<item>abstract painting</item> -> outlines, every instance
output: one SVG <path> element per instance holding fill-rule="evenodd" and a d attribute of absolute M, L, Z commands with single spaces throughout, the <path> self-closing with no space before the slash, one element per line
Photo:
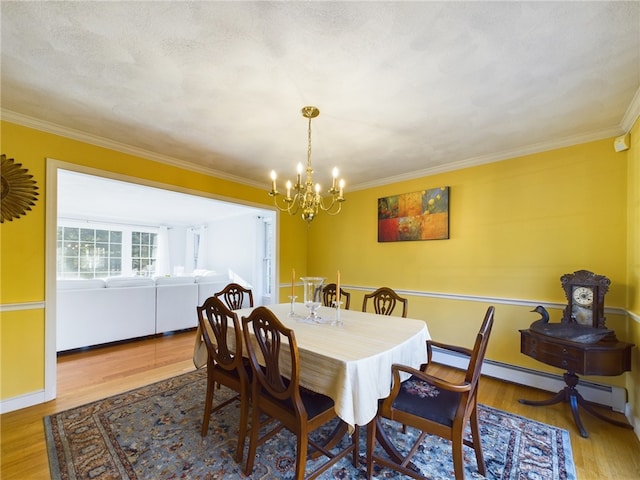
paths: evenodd
<path fill-rule="evenodd" d="M 386 197 L 378 198 L 378 242 L 389 242 L 445 239 L 449 239 L 449 187 L 440 187 L 432 189 Z"/>

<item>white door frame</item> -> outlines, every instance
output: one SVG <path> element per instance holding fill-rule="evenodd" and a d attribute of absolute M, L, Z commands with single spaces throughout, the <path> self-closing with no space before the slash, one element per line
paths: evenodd
<path fill-rule="evenodd" d="M 178 192 L 252 207 L 275 212 L 274 239 L 274 250 L 272 254 L 274 261 L 272 284 L 275 291 L 277 291 L 278 265 L 279 212 L 273 207 L 239 200 L 153 181 L 142 178 L 128 176 L 85 166 L 48 158 L 46 158 L 46 212 L 45 235 L 45 329 L 44 402 L 56 398 L 57 386 L 56 309 L 56 301 L 57 287 L 56 283 L 57 225 L 58 173 L 59 169 L 72 171 Z"/>

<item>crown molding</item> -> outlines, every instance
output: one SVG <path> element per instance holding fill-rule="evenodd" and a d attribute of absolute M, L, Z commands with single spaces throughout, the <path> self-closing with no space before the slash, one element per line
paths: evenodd
<path fill-rule="evenodd" d="M 507 150 L 491 154 L 479 156 L 435 166 L 424 169 L 382 179 L 378 181 L 367 182 L 350 186 L 349 191 L 366 189 L 438 174 L 505 160 L 571 146 L 616 136 L 623 133 L 623 127 L 619 126 L 583 134 L 570 136 L 556 140 L 534 144 L 519 148 Z"/>
<path fill-rule="evenodd" d="M 625 133 L 629 132 L 640 115 L 640 86 L 634 96 L 620 124 Z"/>
<path fill-rule="evenodd" d="M 131 155 L 202 174 L 261 189 L 265 188 L 264 184 L 213 169 L 201 166 L 172 157 L 160 154 L 105 138 L 62 126 L 4 109 L 0 109 L 0 115 L 2 120 L 37 130 L 112 150 Z"/>
<path fill-rule="evenodd" d="M 543 142 L 515 149 L 465 159 L 385 178 L 379 180 L 354 184 L 349 187 L 350 191 L 362 190 L 476 166 L 589 142 L 619 135 L 630 130 L 640 113 L 640 87 L 625 114 L 620 126 L 583 134 L 566 137 L 558 140 Z M 102 137 L 89 134 L 4 109 L 0 109 L 0 117 L 6 121 L 49 133 L 147 159 L 172 166 L 230 181 L 259 189 L 265 189 L 265 184 L 212 169 L 200 166 L 182 160 L 152 152 Z"/>

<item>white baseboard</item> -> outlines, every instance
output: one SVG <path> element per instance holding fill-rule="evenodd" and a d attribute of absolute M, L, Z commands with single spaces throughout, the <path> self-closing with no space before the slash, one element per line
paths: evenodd
<path fill-rule="evenodd" d="M 637 437 L 639 441 L 640 439 L 640 418 L 636 417 L 633 416 L 633 414 L 630 403 L 629 405 L 628 403 L 625 410 L 625 415 L 628 420 L 633 427 Z"/>
<path fill-rule="evenodd" d="M 43 403 L 46 401 L 44 389 L 34 392 L 11 398 L 0 401 L 0 414 L 6 413 L 24 408 Z"/>
<path fill-rule="evenodd" d="M 551 392 L 558 392 L 566 386 L 562 375 L 557 375 L 516 366 L 490 360 L 484 360 L 482 374 L 503 380 L 540 389 Z M 577 387 L 580 393 L 587 401 L 611 407 L 615 412 L 626 413 L 627 401 L 626 389 L 619 387 L 588 382 L 581 379 Z M 467 365 L 466 357 L 455 353 L 433 348 L 433 361 L 458 368 L 466 369 Z"/>

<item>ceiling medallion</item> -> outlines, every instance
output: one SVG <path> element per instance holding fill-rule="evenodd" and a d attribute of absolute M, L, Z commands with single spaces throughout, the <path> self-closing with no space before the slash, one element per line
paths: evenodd
<path fill-rule="evenodd" d="M 7 158 L 5 154 L 1 154 L 1 179 L 0 200 L 1 206 L 0 223 L 4 223 L 5 220 L 10 221 L 23 215 L 34 205 L 38 195 L 36 183 L 33 179 L 33 175 L 29 175 L 27 169 L 21 168 L 22 164 L 17 163 L 11 158 Z"/>
<path fill-rule="evenodd" d="M 320 210 L 324 211 L 330 215 L 338 214 L 344 201 L 344 180 L 337 181 L 338 169 L 334 168 L 332 173 L 333 179 L 332 187 L 327 191 L 331 198 L 326 205 L 320 193 L 321 189 L 320 184 L 314 184 L 312 175 L 313 171 L 311 163 L 311 120 L 319 115 L 319 109 L 313 106 L 302 107 L 302 116 L 308 119 L 308 140 L 306 174 L 304 184 L 302 180 L 302 164 L 298 162 L 296 183 L 292 185 L 290 181 L 286 181 L 286 195 L 283 199 L 284 205 L 278 204 L 278 195 L 281 195 L 276 186 L 276 172 L 272 170 L 271 174 L 272 186 L 269 195 L 273 197 L 275 206 L 281 211 L 294 215 L 301 211 L 303 220 L 310 224 Z M 294 193 L 292 197 L 292 188 Z"/>

